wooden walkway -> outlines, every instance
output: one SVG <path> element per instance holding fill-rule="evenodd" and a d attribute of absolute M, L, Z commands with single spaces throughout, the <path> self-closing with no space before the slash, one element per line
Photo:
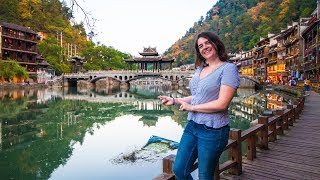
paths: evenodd
<path fill-rule="evenodd" d="M 320 179 L 320 95 L 312 91 L 310 95 L 306 97 L 304 109 L 296 123 L 286 131 L 284 136 L 279 136 L 277 141 L 269 143 L 269 150 L 261 150 L 257 149 L 257 158 L 252 161 L 243 159 L 243 165 L 242 174 L 238 176 L 231 175 L 227 176 L 221 176 L 221 179 L 295 179 L 293 180 L 308 179 L 312 180 L 316 179 Z"/>

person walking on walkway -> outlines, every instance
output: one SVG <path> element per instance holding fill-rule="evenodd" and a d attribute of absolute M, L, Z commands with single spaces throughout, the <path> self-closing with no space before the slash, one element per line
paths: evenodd
<path fill-rule="evenodd" d="M 214 171 L 220 156 L 228 142 L 230 126 L 230 119 L 228 109 L 230 103 L 236 91 L 240 84 L 240 79 L 236 65 L 227 62 L 228 56 L 224 45 L 217 35 L 211 32 L 201 32 L 197 37 L 195 44 L 196 59 L 195 62 L 196 71 L 190 83 L 191 96 L 180 98 L 173 98 L 166 96 L 158 96 L 164 105 L 180 105 L 180 110 L 184 111 L 188 111 L 188 122 L 182 135 L 173 168 L 174 173 L 178 180 L 188 179 L 192 179 L 191 173 L 194 162 L 198 159 L 198 174 L 200 180 L 205 180 L 214 179 Z"/>
<path fill-rule="evenodd" d="M 305 95 L 308 96 L 310 95 L 310 81 L 307 77 L 304 82 L 304 85 Z"/>

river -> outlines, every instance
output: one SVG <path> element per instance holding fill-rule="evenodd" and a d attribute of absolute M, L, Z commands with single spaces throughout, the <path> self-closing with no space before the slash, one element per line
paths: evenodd
<path fill-rule="evenodd" d="M 187 113 L 179 111 L 177 107 L 163 107 L 157 98 L 159 94 L 169 95 L 175 97 L 182 97 L 180 93 L 165 86 L 133 86 L 127 93 L 119 90 L 98 91 L 78 90 L 73 88 L 55 89 L 38 89 L 7 91 L 0 90 L 0 179 L 131 179 L 151 179 L 162 172 L 162 158 L 170 154 L 176 154 L 176 149 L 167 142 L 179 142 L 183 130 L 187 122 Z M 271 110 L 275 108 L 281 108 L 291 102 L 291 96 L 274 92 L 255 91 L 251 89 L 239 89 L 230 106 L 230 112 L 232 120 L 231 127 L 243 130 L 250 127 L 250 123 L 267 110 Z M 168 141 L 146 145 L 148 141 L 153 136 L 164 138 Z M 223 154 L 222 161 L 226 158 Z"/>

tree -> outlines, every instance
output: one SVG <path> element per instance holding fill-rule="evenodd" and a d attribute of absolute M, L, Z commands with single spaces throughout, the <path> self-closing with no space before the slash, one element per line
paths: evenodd
<path fill-rule="evenodd" d="M 114 70 L 121 69 L 125 69 L 128 67 L 127 66 L 124 60 L 128 59 L 132 56 L 131 55 L 124 53 L 121 52 L 111 47 L 108 47 L 104 45 L 97 46 L 92 42 L 88 42 L 86 47 L 82 50 L 81 56 L 85 58 L 86 63 L 83 67 L 87 70 L 103 70 L 116 69 Z"/>
<path fill-rule="evenodd" d="M 12 66 L 10 62 L 6 61 L 0 61 L 0 75 L 3 79 L 4 78 L 5 81 L 11 81 L 13 78 L 15 74 L 13 70 L 12 72 Z"/>
<path fill-rule="evenodd" d="M 26 69 L 18 64 L 17 62 L 13 61 L 14 66 L 13 69 L 15 73 L 15 76 L 19 78 L 27 79 L 29 76 L 29 75 Z"/>
<path fill-rule="evenodd" d="M 12 80 L 14 76 L 21 78 L 27 79 L 29 76 L 27 70 L 23 67 L 19 65 L 16 61 L 9 59 L 6 61 L 0 61 L 0 77 L 4 78 L 4 80 L 8 81 Z"/>
<path fill-rule="evenodd" d="M 64 49 L 58 45 L 58 42 L 56 38 L 52 36 L 49 36 L 49 37 L 39 43 L 39 51 L 46 59 L 49 64 L 50 64 L 49 68 L 51 68 L 56 71 L 57 74 L 66 73 L 71 72 L 71 66 L 67 61 L 63 61 L 63 55 Z"/>
<path fill-rule="evenodd" d="M 0 20 L 5 21 L 6 21 L 14 23 L 18 23 L 20 21 L 20 17 L 18 13 L 16 13 L 17 8 L 18 4 L 18 0 L 0 0 L 1 7 L 0 10 Z"/>

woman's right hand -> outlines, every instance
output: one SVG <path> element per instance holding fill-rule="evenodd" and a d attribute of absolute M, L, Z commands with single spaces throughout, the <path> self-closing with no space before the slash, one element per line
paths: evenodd
<path fill-rule="evenodd" d="M 170 97 L 166 96 L 158 96 L 158 97 L 161 101 L 163 105 L 168 105 L 166 106 L 170 105 L 174 105 L 174 99 Z"/>

